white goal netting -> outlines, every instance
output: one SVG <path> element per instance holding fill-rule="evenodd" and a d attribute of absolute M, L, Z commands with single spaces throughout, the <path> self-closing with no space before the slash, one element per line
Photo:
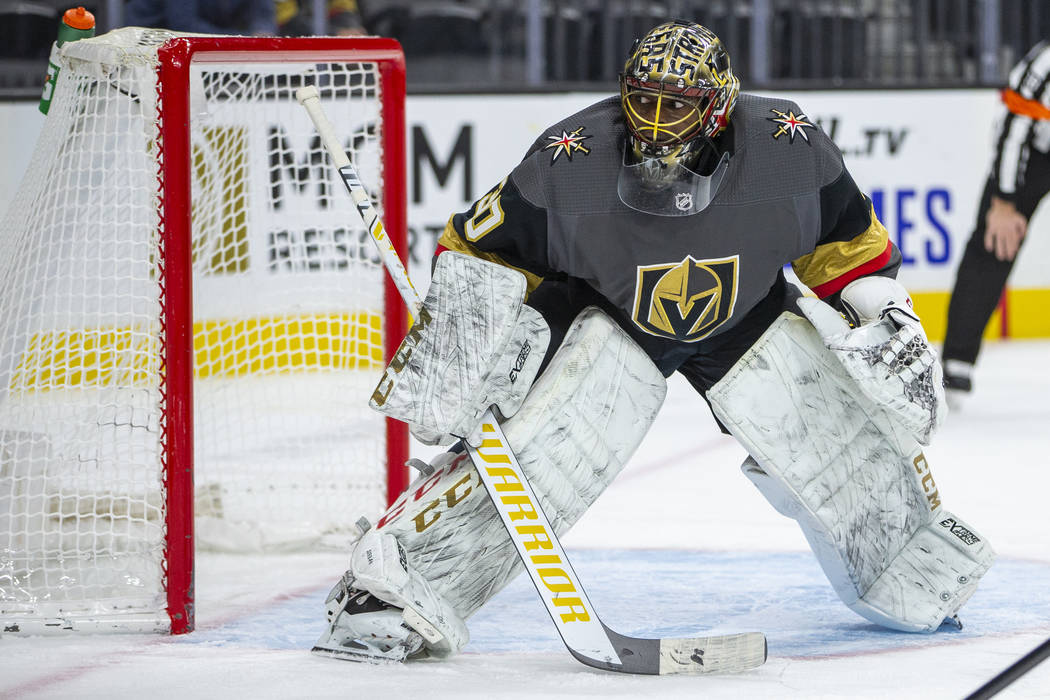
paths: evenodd
<path fill-rule="evenodd" d="M 384 275 L 372 246 L 293 91 L 313 83 L 382 212 L 381 82 L 375 62 L 243 54 L 191 62 L 186 85 L 159 84 L 158 47 L 176 34 L 157 30 L 126 29 L 66 45 L 50 113 L 23 183 L 0 224 L 0 620 L 8 631 L 44 626 L 165 628 L 166 534 L 173 516 L 166 508 L 165 481 L 166 451 L 177 416 L 167 414 L 166 353 L 191 352 L 194 362 L 192 412 L 197 545 L 234 551 L 286 549 L 343 543 L 358 516 L 378 513 L 386 500 L 386 423 L 366 405 L 383 365 Z M 180 332 L 163 312 L 168 296 L 179 293 L 180 270 L 192 283 L 192 335 Z M 177 99 L 189 99 L 191 152 L 174 152 L 165 111 Z M 168 195 L 180 173 L 190 181 L 191 230 Z M 175 235 L 190 242 L 191 271 L 170 253 Z"/>

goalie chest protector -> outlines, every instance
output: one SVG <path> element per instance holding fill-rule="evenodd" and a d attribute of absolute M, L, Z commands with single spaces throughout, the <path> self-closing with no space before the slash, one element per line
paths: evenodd
<path fill-rule="evenodd" d="M 622 203 L 617 191 L 626 135 L 618 98 L 605 99 L 547 129 L 512 173 L 509 181 L 537 216 L 545 213 L 546 260 L 536 260 L 537 266 L 583 280 L 616 306 L 634 335 L 660 365 L 658 357 L 682 353 L 681 343 L 694 343 L 729 330 L 772 289 L 784 265 L 814 250 L 821 230 L 820 189 L 844 173 L 841 155 L 829 138 L 790 101 L 741 94 L 731 120 L 731 128 L 720 139 L 731 151 L 727 172 L 710 204 L 700 212 L 681 216 L 664 216 L 639 212 Z M 505 235 L 535 235 L 542 226 L 510 227 Z M 537 250 L 535 243 L 511 247 Z"/>

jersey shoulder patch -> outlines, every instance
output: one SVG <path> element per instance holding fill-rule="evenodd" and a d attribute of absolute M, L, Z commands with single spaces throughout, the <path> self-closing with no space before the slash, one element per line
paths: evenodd
<path fill-rule="evenodd" d="M 732 118 L 743 125 L 744 140 L 771 142 L 790 145 L 803 143 L 812 146 L 818 143 L 823 133 L 818 123 L 793 101 L 754 95 L 742 94 L 738 100 L 738 106 Z"/>
<path fill-rule="evenodd" d="M 586 133 L 587 125 L 582 125 L 570 131 L 563 128 L 556 132 L 545 136 L 547 143 L 540 150 L 553 152 L 549 164 L 553 165 L 563 156 L 566 161 L 572 161 L 575 155 L 585 156 L 590 154 L 590 148 L 584 143 L 594 135 Z"/>
<path fill-rule="evenodd" d="M 813 130 L 817 128 L 816 124 L 810 121 L 806 114 L 799 110 L 788 108 L 785 112 L 774 107 L 769 110 L 773 114 L 765 119 L 775 124 L 771 134 L 774 141 L 786 135 L 789 143 L 794 144 L 796 137 L 810 145 L 810 138 L 808 130 Z"/>

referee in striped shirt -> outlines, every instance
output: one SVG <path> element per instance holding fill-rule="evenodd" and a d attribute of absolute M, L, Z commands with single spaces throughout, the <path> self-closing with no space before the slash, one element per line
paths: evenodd
<path fill-rule="evenodd" d="M 1050 188 L 1050 42 L 1044 41 L 1036 45 L 1010 72 L 1007 86 L 1001 92 L 1003 111 L 997 136 L 995 156 L 982 196 L 975 227 L 963 254 L 950 300 L 946 335 L 943 352 L 945 382 L 950 403 L 955 404 L 972 389 L 972 371 L 981 346 L 982 333 L 997 304 L 1026 233 L 1029 218 Z"/>

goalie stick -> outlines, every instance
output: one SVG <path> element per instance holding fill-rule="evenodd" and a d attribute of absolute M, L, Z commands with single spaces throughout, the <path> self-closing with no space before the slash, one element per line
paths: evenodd
<path fill-rule="evenodd" d="M 1026 674 L 1050 656 L 1050 637 L 1039 645 L 1012 664 L 965 698 L 964 700 L 986 700 L 994 696 Z"/>
<path fill-rule="evenodd" d="M 766 660 L 767 647 L 764 635 L 758 632 L 694 638 L 654 639 L 627 637 L 608 628 L 598 617 L 535 494 L 490 408 L 482 415 L 482 444 L 476 448 L 462 441 L 525 567 L 570 654 L 585 665 L 608 670 L 640 674 L 690 674 L 741 671 L 759 666 Z M 295 98 L 307 110 L 399 292 L 416 317 L 423 303 L 383 226 L 369 196 L 321 106 L 318 91 L 313 85 L 299 88 Z M 531 512 L 528 526 L 516 525 L 510 513 L 520 517 L 524 511 Z M 535 549 L 537 526 L 547 539 L 541 553 Z"/>

